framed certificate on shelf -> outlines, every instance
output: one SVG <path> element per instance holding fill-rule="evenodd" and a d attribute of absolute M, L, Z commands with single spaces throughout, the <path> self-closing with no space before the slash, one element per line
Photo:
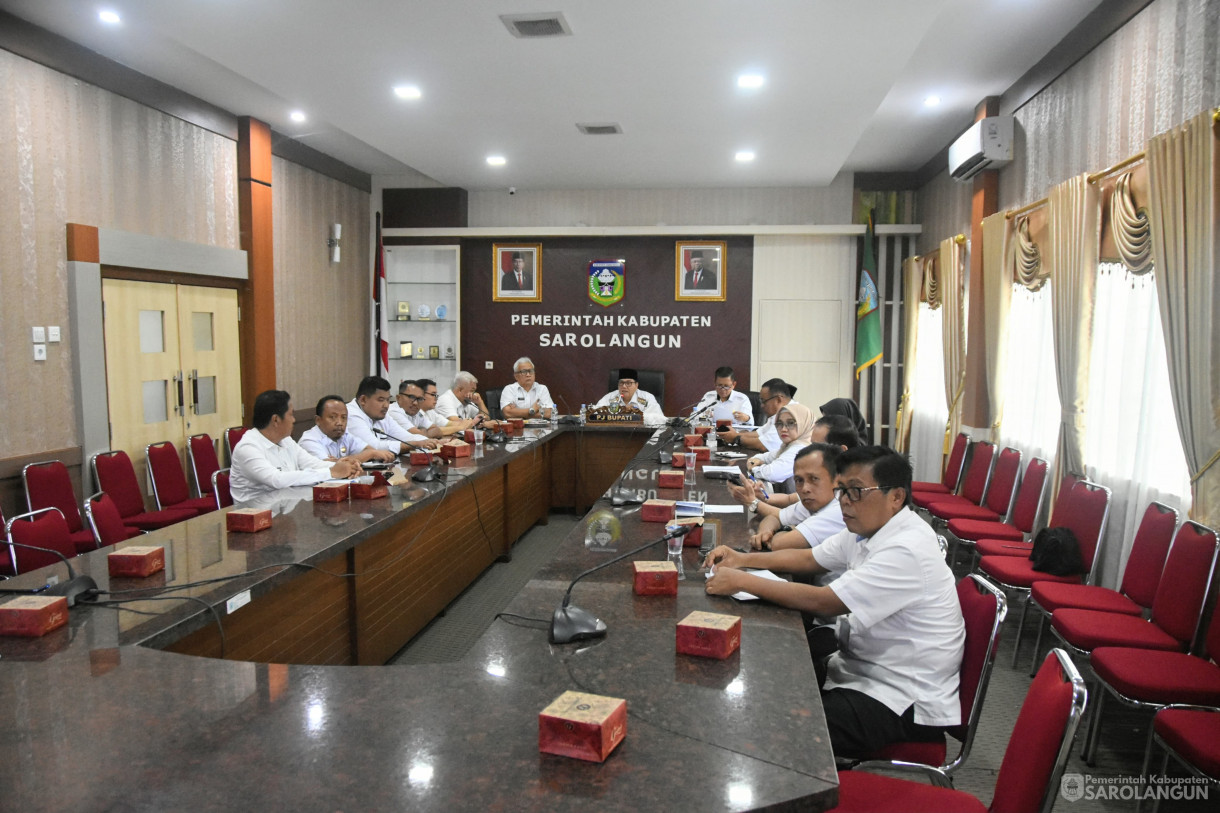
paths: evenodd
<path fill-rule="evenodd" d="M 409 341 L 400 342 L 400 358 L 411 358 L 413 354 L 413 342 Z"/>
<path fill-rule="evenodd" d="M 409 301 L 397 301 L 397 321 L 409 321 L 411 317 L 411 309 Z"/>
<path fill-rule="evenodd" d="M 426 359 L 426 348 L 422 345 L 415 348 L 415 359 Z"/>
<path fill-rule="evenodd" d="M 440 358 L 440 347 L 434 345 L 429 347 L 429 358 L 435 360 Z"/>

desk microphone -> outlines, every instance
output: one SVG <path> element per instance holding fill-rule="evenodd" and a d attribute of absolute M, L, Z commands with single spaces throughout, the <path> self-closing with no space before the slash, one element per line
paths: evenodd
<path fill-rule="evenodd" d="M 606 624 L 591 613 L 576 606 L 569 606 L 571 592 L 575 584 L 584 577 L 629 557 L 637 554 L 661 542 L 686 535 L 692 531 L 695 525 L 681 525 L 666 533 L 663 537 L 649 542 L 583 572 L 574 578 L 567 588 L 561 606 L 554 611 L 549 637 L 550 643 L 561 644 L 603 637 L 607 630 Z"/>
<path fill-rule="evenodd" d="M 617 507 L 640 504 L 644 501 L 639 492 L 628 489 L 622 486 L 622 482 L 631 463 L 625 468 L 615 486 L 610 493 L 610 500 L 612 505 Z M 635 463 L 638 457 L 630 462 Z"/>
<path fill-rule="evenodd" d="M 697 399 L 697 401 L 678 410 L 679 414 L 669 420 L 670 426 L 689 426 L 698 413 L 697 411 L 691 413 L 691 415 L 685 418 L 681 417 L 680 413 L 688 409 L 696 410 L 703 402 L 704 398 Z"/>
<path fill-rule="evenodd" d="M 580 425 L 579 415 L 573 414 L 570 406 L 563 397 L 561 393 L 557 395 L 558 400 L 562 402 L 568 413 L 561 417 L 557 420 L 557 424 Z"/>
<path fill-rule="evenodd" d="M 384 438 L 397 441 L 402 445 L 404 444 L 413 449 L 418 448 L 415 441 L 404 439 L 390 434 L 375 426 L 370 426 L 372 432 L 383 437 Z"/>
<path fill-rule="evenodd" d="M 8 541 L 7 544 L 20 548 L 53 554 L 63 560 L 68 572 L 68 580 L 57 584 L 31 590 L 3 589 L 0 593 L 11 594 L 31 594 L 57 596 L 65 596 L 69 607 L 75 607 L 83 593 L 85 598 L 90 598 L 97 595 L 99 589 L 94 579 L 89 576 L 76 574 L 67 557 L 57 550 L 36 546 Z"/>

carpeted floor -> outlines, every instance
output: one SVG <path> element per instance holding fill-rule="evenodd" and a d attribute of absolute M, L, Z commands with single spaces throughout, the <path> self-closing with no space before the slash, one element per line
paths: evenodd
<path fill-rule="evenodd" d="M 514 546 L 512 562 L 493 565 L 437 618 L 391 660 L 391 664 L 449 663 L 462 657 L 536 570 L 552 557 L 560 542 L 584 519 L 569 515 L 552 513 L 548 526 L 535 526 Z M 1005 622 L 980 725 L 970 757 L 955 779 L 955 787 L 978 796 L 983 803 L 989 804 L 1011 730 L 1030 683 L 1028 674 L 1035 631 L 1033 617 L 1027 618 L 1018 669 L 1010 666 L 1020 610 L 1019 604 L 1012 602 Z M 1084 765 L 1079 754 L 1087 719 L 1083 723 L 1065 773 L 1082 775 L 1087 796 L 1074 802 L 1058 797 L 1055 808 L 1062 813 L 1107 813 L 1111 811 L 1133 812 L 1137 806 L 1126 783 L 1138 776 L 1150 717 L 1145 713 L 1128 710 L 1111 700 L 1106 703 L 1105 722 L 1094 768 Z M 1165 813 L 1220 809 L 1220 787 L 1209 787 L 1210 800 L 1163 801 L 1159 809 Z M 1171 761 L 1169 776 L 1185 777 L 1185 770 Z M 1160 764 L 1160 753 L 1154 755 L 1153 768 Z M 1098 798 L 1099 794 L 1114 794 L 1114 798 Z M 965 566 L 959 565 L 959 577 L 965 574 Z M 1151 802 L 1144 803 L 1143 810 L 1151 810 Z"/>

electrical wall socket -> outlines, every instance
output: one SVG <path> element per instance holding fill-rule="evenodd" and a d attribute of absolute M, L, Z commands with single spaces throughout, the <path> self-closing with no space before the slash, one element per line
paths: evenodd
<path fill-rule="evenodd" d="M 494 368 L 494 362 L 492 361 L 486 361 L 485 364 L 485 369 L 486 369 L 490 370 Z"/>
<path fill-rule="evenodd" d="M 46 344 L 42 343 L 34 344 L 33 356 L 35 361 L 45 361 L 47 358 L 47 351 Z"/>
<path fill-rule="evenodd" d="M 32 328 L 32 341 L 37 344 L 38 343 L 46 343 L 46 338 L 45 327 L 37 326 Z"/>

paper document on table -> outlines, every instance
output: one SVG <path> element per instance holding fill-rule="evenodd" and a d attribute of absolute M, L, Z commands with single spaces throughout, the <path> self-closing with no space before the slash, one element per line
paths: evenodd
<path fill-rule="evenodd" d="M 752 575 L 762 578 L 775 581 L 786 581 L 783 578 L 768 570 L 758 570 L 754 571 L 747 571 Z M 744 601 L 749 600 L 757 600 L 758 597 L 748 592 L 743 591 L 733 594 L 733 598 Z"/>
<path fill-rule="evenodd" d="M 703 474 L 706 476 L 712 473 L 716 473 L 728 475 L 731 474 L 741 474 L 741 469 L 737 466 L 728 466 L 704 465 L 702 469 Z"/>
<path fill-rule="evenodd" d="M 704 507 L 704 514 L 734 514 L 744 512 L 744 506 L 737 504 L 706 504 Z"/>

